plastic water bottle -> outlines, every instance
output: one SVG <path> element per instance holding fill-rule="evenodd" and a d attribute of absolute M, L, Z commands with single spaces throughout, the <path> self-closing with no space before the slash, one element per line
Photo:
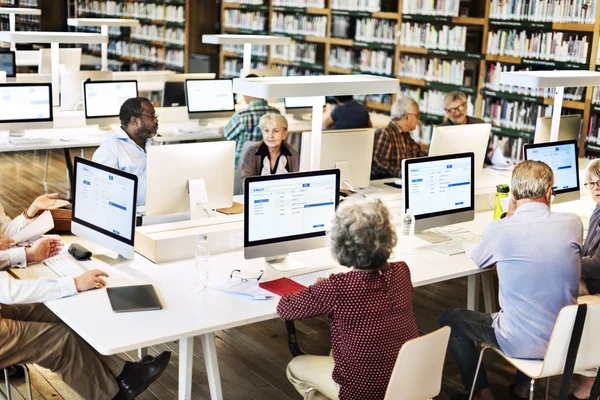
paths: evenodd
<path fill-rule="evenodd" d="M 195 262 L 194 281 L 194 291 L 197 292 L 204 290 L 207 287 L 209 278 L 209 265 L 210 253 L 207 239 L 207 235 L 200 235 L 197 245 L 196 250 Z"/>
<path fill-rule="evenodd" d="M 411 209 L 407 209 L 403 217 L 402 222 L 402 236 L 412 237 L 414 236 L 415 228 L 415 218 Z"/>

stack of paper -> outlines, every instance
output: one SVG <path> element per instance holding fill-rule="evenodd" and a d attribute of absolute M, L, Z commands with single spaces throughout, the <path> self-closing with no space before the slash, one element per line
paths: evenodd
<path fill-rule="evenodd" d="M 274 297 L 272 293 L 263 289 L 258 286 L 258 282 L 254 280 L 247 281 L 238 279 L 227 279 L 220 281 L 213 282 L 208 286 L 213 289 L 229 293 L 254 300 L 266 300 Z"/>

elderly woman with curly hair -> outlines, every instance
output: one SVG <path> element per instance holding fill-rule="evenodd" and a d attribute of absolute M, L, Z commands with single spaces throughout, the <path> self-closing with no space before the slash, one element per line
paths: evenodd
<path fill-rule="evenodd" d="M 288 378 L 300 393 L 310 399 L 342 399 L 378 400 L 383 399 L 399 350 L 405 342 L 419 336 L 412 309 L 412 285 L 408 266 L 403 262 L 388 262 L 398 239 L 391 223 L 389 210 L 380 200 L 352 197 L 340 205 L 332 222 L 330 234 L 330 250 L 340 264 L 350 268 L 349 272 L 332 275 L 301 291 L 282 297 L 277 309 L 280 316 L 287 320 L 303 319 L 325 314 L 331 315 L 332 356 L 300 356 L 293 359 L 287 367 Z"/>

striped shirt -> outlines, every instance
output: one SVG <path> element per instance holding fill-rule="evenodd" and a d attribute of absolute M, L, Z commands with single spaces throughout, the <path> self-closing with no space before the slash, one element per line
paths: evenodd
<path fill-rule="evenodd" d="M 224 135 L 227 140 L 232 140 L 236 141 L 235 165 L 236 169 L 237 167 L 243 146 L 246 141 L 258 141 L 262 140 L 262 134 L 259 127 L 259 121 L 262 116 L 268 113 L 280 114 L 279 110 L 268 105 L 267 101 L 260 99 L 249 103 L 247 109 L 233 115 L 231 119 L 223 129 Z"/>
<path fill-rule="evenodd" d="M 106 139 L 95 152 L 93 156 L 92 161 L 136 175 L 138 177 L 137 206 L 144 206 L 146 202 L 146 187 L 147 153 L 134 142 L 122 128 L 119 128 L 114 134 Z M 146 148 L 157 143 L 152 139 L 147 139 L 146 144 Z"/>

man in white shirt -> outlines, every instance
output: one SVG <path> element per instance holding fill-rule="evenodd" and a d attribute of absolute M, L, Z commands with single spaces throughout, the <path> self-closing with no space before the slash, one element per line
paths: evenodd
<path fill-rule="evenodd" d="M 35 363 L 60 374 L 61 378 L 85 399 L 112 400 L 134 399 L 162 374 L 170 359 L 170 352 L 165 352 L 155 358 L 149 357 L 138 363 L 126 362 L 118 357 L 101 355 L 50 311 L 42 302 L 76 295 L 80 292 L 105 286 L 106 273 L 99 270 L 91 270 L 76 278 L 65 277 L 61 278 L 32 280 L 15 280 L 3 269 L 13 266 L 25 268 L 27 263 L 40 262 L 59 253 L 63 245 L 59 237 L 44 237 L 35 241 L 28 247 L 11 247 L 13 240 L 3 237 L 6 233 L 11 236 L 21 230 L 39 210 L 56 206 L 59 202 L 54 195 L 45 195 L 37 198 L 29 209 L 11 222 L 0 205 L 0 285 L 0 369 L 16 364 Z"/>
<path fill-rule="evenodd" d="M 158 132 L 158 117 L 152 104 L 147 98 L 138 97 L 126 100 L 121 107 L 119 115 L 121 126 L 114 134 L 106 139 L 94 153 L 92 160 L 99 163 L 136 175 L 138 179 L 138 187 L 137 206 L 143 206 L 146 202 L 146 168 L 147 158 L 146 147 L 156 144 L 153 138 Z"/>

